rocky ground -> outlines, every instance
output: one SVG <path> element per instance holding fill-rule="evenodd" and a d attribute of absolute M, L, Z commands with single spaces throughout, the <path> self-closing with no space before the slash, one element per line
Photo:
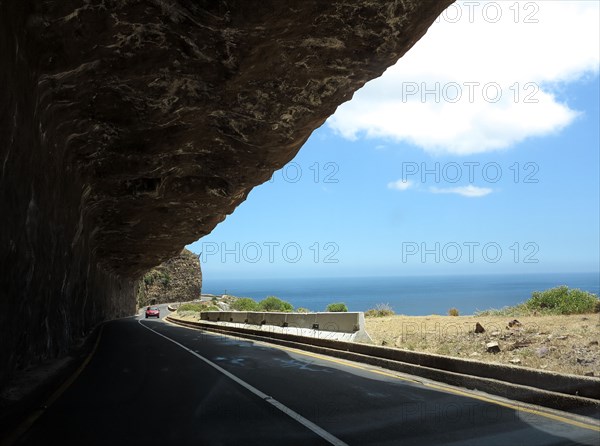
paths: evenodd
<path fill-rule="evenodd" d="M 517 317 L 518 323 L 509 324 L 514 318 L 503 316 L 404 316 L 400 315 L 366 319 L 367 330 L 376 344 L 385 346 L 458 357 L 486 362 L 492 362 L 522 366 L 573 374 L 600 377 L 600 314 L 559 316 L 539 316 Z M 478 322 L 485 331 L 481 333 L 474 333 Z"/>

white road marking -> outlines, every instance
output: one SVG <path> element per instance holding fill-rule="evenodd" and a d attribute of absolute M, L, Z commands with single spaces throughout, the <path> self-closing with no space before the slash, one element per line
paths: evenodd
<path fill-rule="evenodd" d="M 347 444 L 317 425 L 302 416 L 275 399 L 267 395 L 248 383 L 239 378 L 196 352 L 186 347 L 180 343 L 156 331 L 141 323 L 142 321 L 138 320 L 141 326 L 166 339 L 195 356 L 254 394 L 266 402 L 272 405 L 293 419 L 309 429 L 319 436 L 333 445 L 340 446 L 348 446 Z"/>

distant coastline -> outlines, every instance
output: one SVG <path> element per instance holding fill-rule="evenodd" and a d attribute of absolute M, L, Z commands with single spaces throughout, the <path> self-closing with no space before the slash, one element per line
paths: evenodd
<path fill-rule="evenodd" d="M 415 315 L 446 314 L 449 308 L 457 308 L 461 314 L 472 314 L 477 311 L 514 305 L 528 299 L 533 291 L 539 291 L 561 285 L 582 289 L 598 295 L 600 291 L 600 272 L 591 273 L 533 274 L 504 274 L 445 276 L 369 277 L 333 278 L 211 279 L 205 274 L 202 293 L 219 295 L 228 294 L 240 297 L 249 297 L 260 300 L 269 295 L 273 295 L 290 302 L 296 307 L 305 307 L 315 311 L 323 311 L 329 303 L 341 301 L 346 303 L 350 311 L 365 311 L 380 303 L 388 303 L 397 314 Z"/>

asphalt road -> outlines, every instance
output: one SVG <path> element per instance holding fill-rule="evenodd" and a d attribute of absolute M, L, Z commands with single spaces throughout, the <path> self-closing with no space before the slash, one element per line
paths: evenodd
<path fill-rule="evenodd" d="M 37 420 L 17 444 L 144 445 L 317 445 L 325 444 L 372 445 L 569 445 L 573 444 L 600 445 L 600 432 L 561 413 L 540 414 L 535 408 L 493 400 L 483 395 L 435 384 L 373 367 L 175 326 L 161 320 L 168 311 L 162 306 L 161 319 L 130 318 L 107 323 L 91 360 L 80 375 Z"/>

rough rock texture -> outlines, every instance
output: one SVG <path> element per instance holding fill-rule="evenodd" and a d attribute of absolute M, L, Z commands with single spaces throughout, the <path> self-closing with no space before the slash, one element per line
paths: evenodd
<path fill-rule="evenodd" d="M 0 349 L 0 386 L 16 367 L 64 353 L 72 339 L 101 321 L 135 311 L 135 280 L 152 267 L 179 253 L 184 246 L 208 233 L 245 199 L 250 190 L 291 159 L 309 136 L 343 102 L 351 98 L 353 92 L 397 61 L 422 35 L 451 0 L 193 0 L 0 0 L 0 207 L 2 218 L 0 234 Z"/>
<path fill-rule="evenodd" d="M 139 284 L 137 299 L 137 303 L 138 307 L 142 307 L 155 304 L 191 301 L 200 297 L 202 281 L 202 273 L 198 255 L 184 249 L 179 255 L 167 261 L 152 269 L 145 274 Z"/>

